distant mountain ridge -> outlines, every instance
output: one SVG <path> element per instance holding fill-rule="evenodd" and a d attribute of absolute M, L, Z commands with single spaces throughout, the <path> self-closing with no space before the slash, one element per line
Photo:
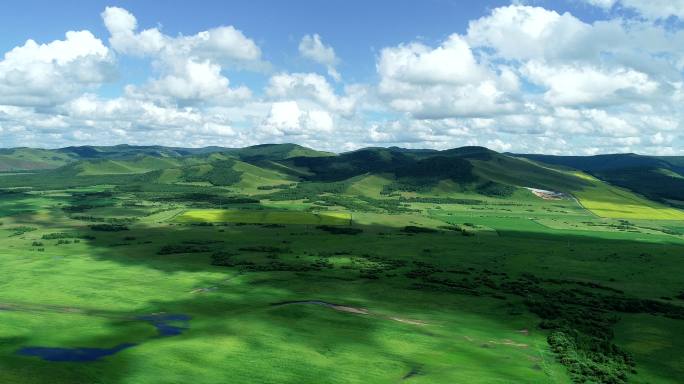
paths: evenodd
<path fill-rule="evenodd" d="M 125 144 L 111 146 L 72 146 L 54 149 L 47 149 L 23 147 L 0 149 L 0 172 L 11 172 L 44 169 L 54 169 L 70 163 L 85 160 L 107 159 L 114 160 L 129 160 L 136 157 L 145 156 L 163 158 L 171 158 L 208 155 L 215 153 L 231 154 L 240 157 L 280 159 L 296 156 L 327 156 L 333 154 L 326 152 L 318 151 L 295 144 L 263 144 L 242 148 L 234 148 L 215 146 L 196 148 L 170 147 L 154 145 L 144 146 L 137 146 Z"/>
<path fill-rule="evenodd" d="M 371 147 L 338 154 L 316 150 L 295 144 L 264 144 L 241 148 L 217 147 L 191 148 L 124 145 L 111 146 L 83 146 L 54 149 L 13 148 L 0 150 L 0 173 L 29 173 L 15 176 L 4 175 L 0 186 L 24 186 L 59 178 L 70 185 L 107 184 L 146 182 L 166 184 L 201 183 L 226 187 L 270 188 L 280 183 L 305 182 L 316 183 L 347 182 L 372 175 L 383 182 L 385 191 L 469 191 L 476 193 L 506 194 L 518 188 L 535 188 L 566 193 L 575 196 L 597 188 L 619 194 L 612 186 L 624 188 L 654 201 L 677 207 L 684 207 L 684 157 L 667 157 L 620 154 L 589 156 L 559 156 L 528 154 L 499 153 L 484 147 L 469 146 L 444 150 Z"/>
<path fill-rule="evenodd" d="M 631 153 L 624 154 L 609 154 L 586 156 L 565 156 L 534 154 L 510 154 L 514 156 L 523 157 L 548 164 L 561 165 L 589 172 L 597 172 L 617 169 L 634 168 L 662 168 L 671 169 L 678 173 L 684 172 L 684 156 L 648 156 Z"/>

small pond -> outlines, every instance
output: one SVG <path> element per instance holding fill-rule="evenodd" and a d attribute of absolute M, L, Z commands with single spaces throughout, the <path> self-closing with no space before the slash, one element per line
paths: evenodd
<path fill-rule="evenodd" d="M 90 362 L 99 360 L 105 357 L 113 355 L 126 349 L 133 347 L 141 343 L 123 343 L 111 348 L 92 348 L 84 347 L 68 348 L 52 347 L 32 346 L 24 347 L 17 351 L 17 354 L 24 356 L 33 356 L 38 357 L 46 361 L 57 362 Z M 158 333 L 158 337 L 169 337 L 179 335 L 189 329 L 190 316 L 183 314 L 152 314 L 134 317 L 134 320 L 146 322 L 155 327 Z"/>

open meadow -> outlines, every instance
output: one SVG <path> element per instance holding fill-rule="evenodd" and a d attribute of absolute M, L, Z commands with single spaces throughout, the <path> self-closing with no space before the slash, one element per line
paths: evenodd
<path fill-rule="evenodd" d="M 0 260 L 3 270 L 0 286 L 0 383 L 157 383 L 161 382 L 340 383 L 575 383 L 677 383 L 684 375 L 684 258 L 684 226 L 683 221 L 650 219 L 647 209 L 659 209 L 658 203 L 632 210 L 628 218 L 615 218 L 589 203 L 590 194 L 546 200 L 521 187 L 504 194 L 479 194 L 467 189 L 456 190 L 452 181 L 439 182 L 430 190 L 389 190 L 396 182 L 388 174 L 362 175 L 343 182 L 268 184 L 249 193 L 235 194 L 244 175 L 225 187 L 199 181 L 162 185 L 122 181 L 105 170 L 96 184 L 58 187 L 59 179 L 20 179 L 26 175 L 7 175 L 0 199 Z M 666 208 L 661 218 L 669 218 L 672 208 Z M 92 177 L 92 167 L 80 177 Z"/>

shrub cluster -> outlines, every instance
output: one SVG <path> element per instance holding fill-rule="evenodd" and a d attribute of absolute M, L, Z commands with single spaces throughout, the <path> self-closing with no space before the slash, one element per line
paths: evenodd
<path fill-rule="evenodd" d="M 211 248 L 205 245 L 185 244 L 178 244 L 174 245 L 166 245 L 161 248 L 156 254 L 163 255 L 175 254 L 188 253 L 198 253 L 207 252 L 211 251 Z"/>
<path fill-rule="evenodd" d="M 72 239 L 94 240 L 95 238 L 94 236 L 71 232 L 54 232 L 52 233 L 45 234 L 40 237 L 44 240 Z"/>
<path fill-rule="evenodd" d="M 402 228 L 402 232 L 413 234 L 428 233 L 434 233 L 438 232 L 437 230 L 430 228 L 414 226 L 406 226 Z"/>
<path fill-rule="evenodd" d="M 118 224 L 95 224 L 90 226 L 90 229 L 94 231 L 109 232 L 113 232 L 126 231 L 130 229 L 125 225 L 119 224 Z"/>
<path fill-rule="evenodd" d="M 332 234 L 341 235 L 356 235 L 362 233 L 363 231 L 362 229 L 349 227 L 336 226 L 324 225 L 320 225 L 315 228 L 328 232 Z"/>

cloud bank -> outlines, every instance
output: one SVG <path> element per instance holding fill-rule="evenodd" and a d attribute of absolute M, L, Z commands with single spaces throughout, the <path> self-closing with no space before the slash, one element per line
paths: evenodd
<path fill-rule="evenodd" d="M 418 39 L 380 48 L 367 59 L 374 64 L 376 81 L 361 83 L 347 82 L 338 69 L 342 59 L 316 30 L 300 38 L 296 54 L 322 72 L 303 72 L 275 66 L 266 59 L 261 45 L 234 26 L 222 25 L 186 35 L 169 36 L 157 27 L 141 28 L 134 14 L 120 7 L 107 7 L 100 15 L 109 36 L 98 37 L 89 31 L 67 31 L 63 39 L 40 43 L 31 39 L 5 53 L 0 61 L 0 146 L 54 146 L 89 144 L 159 144 L 189 146 L 219 145 L 238 146 L 267 142 L 296 142 L 322 149 L 341 151 L 371 145 L 443 148 L 466 145 L 484 145 L 500 151 L 589 154 L 611 152 L 639 152 L 657 154 L 684 154 L 681 122 L 684 97 L 684 31 L 671 21 L 684 18 L 684 1 L 583 0 L 608 16 L 589 23 L 571 14 L 517 3 L 491 10 L 439 41 L 430 43 Z M 127 82 L 119 70 L 123 60 L 139 60 L 149 67 L 147 79 Z M 234 80 L 242 72 L 265 78 L 263 87 L 249 87 Z M 109 97 L 103 88 L 124 82 L 118 95 Z"/>

